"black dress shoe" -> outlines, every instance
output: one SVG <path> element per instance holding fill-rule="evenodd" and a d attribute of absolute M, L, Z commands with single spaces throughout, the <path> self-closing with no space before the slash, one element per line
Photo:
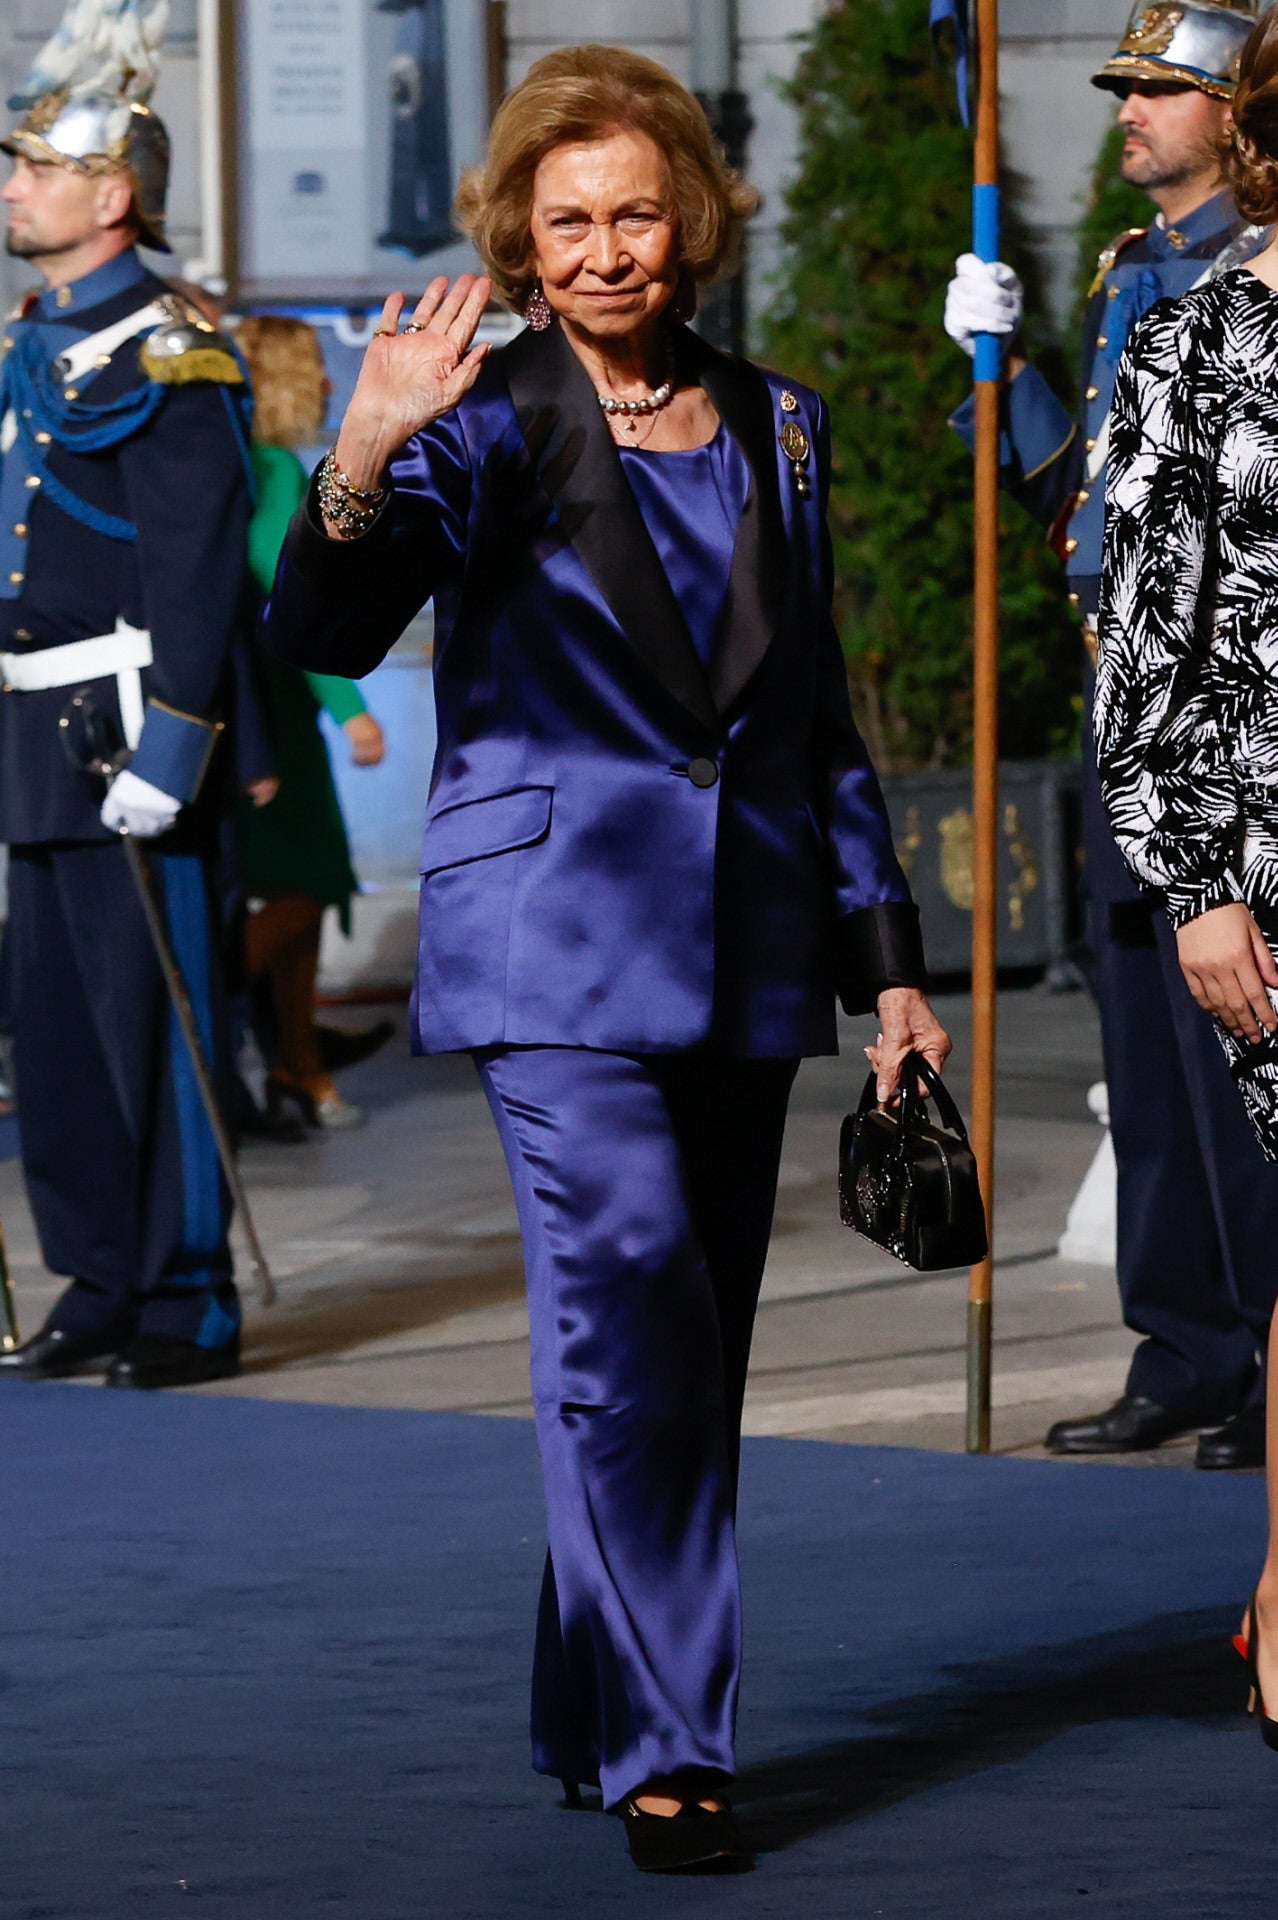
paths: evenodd
<path fill-rule="evenodd" d="M 1207 1470 L 1238 1470 L 1264 1467 L 1266 1460 L 1266 1415 L 1264 1406 L 1247 1406 L 1220 1427 L 1201 1433 L 1198 1443 L 1195 1464 L 1197 1468 Z"/>
<path fill-rule="evenodd" d="M 354 1032 L 323 1026 L 316 1026 L 315 1033 L 323 1066 L 329 1073 L 357 1064 L 370 1057 L 391 1039 L 395 1031 L 395 1025 L 389 1020 L 381 1020 L 369 1028 Z"/>
<path fill-rule="evenodd" d="M 93 1365 L 110 1361 L 124 1343 L 124 1336 L 114 1339 L 100 1332 L 87 1336 L 73 1336 L 61 1330 L 43 1330 L 14 1350 L 0 1354 L 0 1375 L 31 1380 L 65 1378 Z"/>
<path fill-rule="evenodd" d="M 1152 1449 L 1179 1435 L 1196 1430 L 1200 1423 L 1144 1397 L 1124 1394 L 1108 1409 L 1096 1415 L 1058 1422 L 1051 1427 L 1043 1443 L 1048 1450 L 1058 1454 L 1098 1454 L 1121 1453 Z"/>
<path fill-rule="evenodd" d="M 683 1805 L 677 1814 L 666 1816 L 644 1811 L 629 1799 L 620 1808 L 632 1862 L 641 1871 L 688 1871 L 718 1864 L 726 1866 L 743 1858 L 743 1849 L 730 1807 L 709 1810 L 694 1802 Z"/>
<path fill-rule="evenodd" d="M 239 1371 L 239 1342 L 221 1348 L 204 1348 L 188 1342 L 157 1335 L 140 1335 L 135 1337 L 108 1369 L 106 1385 L 112 1388 L 152 1389 L 187 1386 L 237 1376 Z"/>

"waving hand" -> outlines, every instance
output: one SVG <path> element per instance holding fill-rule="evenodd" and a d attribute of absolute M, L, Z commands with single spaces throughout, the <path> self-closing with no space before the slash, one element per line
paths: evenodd
<path fill-rule="evenodd" d="M 466 274 L 450 286 L 445 276 L 435 279 L 425 291 L 404 331 L 398 330 L 406 299 L 398 292 L 388 298 L 365 356 L 352 400 L 343 421 L 335 451 L 336 462 L 356 487 L 371 489 L 381 484 L 391 460 L 415 433 L 455 407 L 476 379 L 489 347 L 470 345 L 491 293 L 489 279 Z"/>

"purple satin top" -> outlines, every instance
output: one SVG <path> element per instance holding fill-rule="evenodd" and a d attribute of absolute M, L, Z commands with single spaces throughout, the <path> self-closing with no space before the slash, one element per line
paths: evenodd
<path fill-rule="evenodd" d="M 751 472 L 743 451 L 722 422 L 713 440 L 698 449 L 652 453 L 621 447 L 622 465 L 703 664 L 710 666 L 726 599 L 739 521 L 751 486 Z"/>

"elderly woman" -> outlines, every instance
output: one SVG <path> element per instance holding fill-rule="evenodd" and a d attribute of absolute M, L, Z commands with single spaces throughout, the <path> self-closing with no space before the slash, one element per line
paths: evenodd
<path fill-rule="evenodd" d="M 438 749 L 425 832 L 414 1037 L 420 1052 L 471 1051 L 505 1148 L 521 1221 L 530 1308 L 533 1390 L 550 1528 L 533 1686 L 534 1766 L 568 1785 L 600 1782 L 641 1867 L 686 1867 L 737 1849 L 724 1790 L 732 1775 L 741 1632 L 734 1517 L 741 1406 L 790 1088 L 800 1056 L 836 1052 L 835 1004 L 880 1015 L 876 1065 L 885 1098 L 911 1045 L 941 1063 L 950 1045 L 927 1004 L 916 912 L 893 850 L 880 790 L 853 722 L 830 607 L 826 410 L 816 394 L 710 349 L 686 330 L 698 282 L 714 274 L 754 197 L 723 168 L 699 105 L 662 67 L 626 51 L 583 46 L 544 57 L 500 108 L 484 170 L 464 183 L 460 210 L 500 298 L 523 312 L 528 328 L 499 353 L 469 346 L 490 292 L 489 279 L 434 283 L 401 333 L 402 296 L 389 299 L 336 443 L 287 539 L 267 624 L 275 648 L 306 668 L 359 676 L 374 667 L 423 600 L 435 598 Z"/>

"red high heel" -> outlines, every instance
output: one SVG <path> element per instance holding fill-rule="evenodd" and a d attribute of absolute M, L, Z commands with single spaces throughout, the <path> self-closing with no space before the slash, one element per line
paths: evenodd
<path fill-rule="evenodd" d="M 1278 1720 L 1267 1715 L 1260 1685 L 1258 1669 L 1259 1635 L 1257 1601 L 1254 1593 L 1249 1604 L 1247 1636 L 1234 1636 L 1235 1646 L 1243 1642 L 1251 1686 L 1247 1711 L 1259 1720 L 1263 1740 L 1268 1749 L 1278 1752 Z"/>

